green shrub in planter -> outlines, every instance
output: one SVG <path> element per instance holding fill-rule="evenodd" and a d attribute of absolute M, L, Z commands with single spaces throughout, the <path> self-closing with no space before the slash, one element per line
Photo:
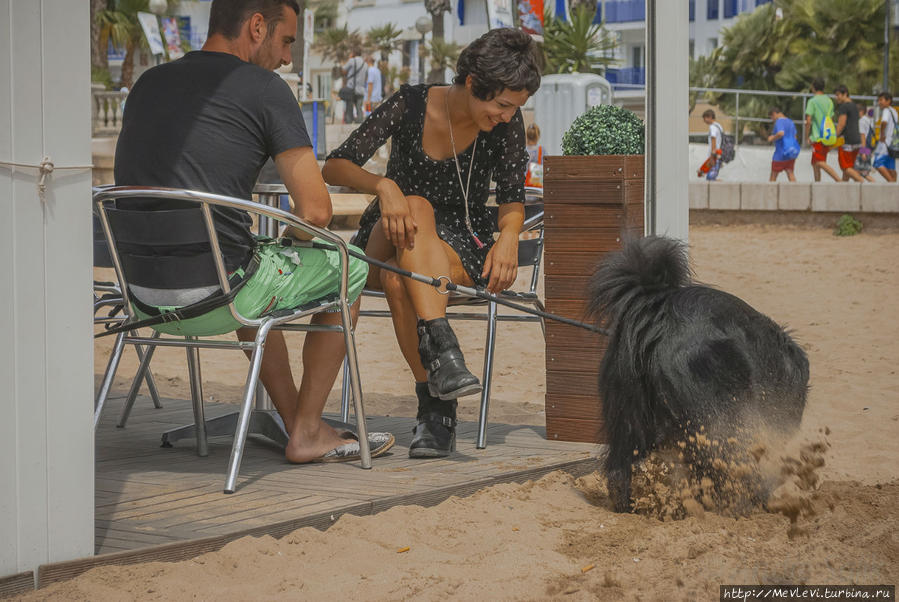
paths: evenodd
<path fill-rule="evenodd" d="M 613 105 L 596 105 L 575 120 L 569 130 L 562 137 L 562 151 L 564 155 L 638 155 L 644 153 L 645 126 L 642 120 L 631 111 Z"/>

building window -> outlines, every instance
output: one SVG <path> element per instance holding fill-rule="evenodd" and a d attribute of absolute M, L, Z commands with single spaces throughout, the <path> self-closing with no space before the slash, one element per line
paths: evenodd
<path fill-rule="evenodd" d="M 708 43 L 708 52 L 706 53 L 711 53 L 718 45 L 718 38 L 716 37 L 714 38 L 709 38 Z"/>
<path fill-rule="evenodd" d="M 717 20 L 719 17 L 719 0 L 707 0 L 707 20 Z"/>
<path fill-rule="evenodd" d="M 738 13 L 738 0 L 724 0 L 724 18 L 731 18 L 735 17 Z"/>
<path fill-rule="evenodd" d="M 643 65 L 643 46 L 633 46 L 632 49 L 632 67 L 637 68 L 641 68 Z"/>
<path fill-rule="evenodd" d="M 689 0 L 689 21 L 694 23 L 695 19 L 695 0 Z"/>
<path fill-rule="evenodd" d="M 691 59 L 695 58 L 695 40 L 690 38 L 689 43 L 689 56 Z"/>

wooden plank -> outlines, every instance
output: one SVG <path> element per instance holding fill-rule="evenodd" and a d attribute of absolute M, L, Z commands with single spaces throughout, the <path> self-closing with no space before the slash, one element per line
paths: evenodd
<path fill-rule="evenodd" d="M 575 419 L 594 420 L 592 421 L 602 420 L 601 407 L 601 402 L 598 396 L 594 395 L 587 395 L 585 390 L 584 394 L 576 395 L 546 394 L 546 414 L 555 417 L 565 417 Z"/>
<path fill-rule="evenodd" d="M 557 182 L 551 187 L 545 187 L 544 198 L 546 210 L 553 210 L 563 203 L 567 205 L 582 204 L 594 207 L 622 207 L 626 202 L 624 180 L 603 180 L 591 178 L 592 179 L 568 179 Z"/>
<path fill-rule="evenodd" d="M 584 349 L 568 346 L 557 346 L 547 347 L 545 360 L 547 368 L 547 372 L 564 371 L 585 372 L 598 375 L 599 367 L 601 360 L 606 348 L 606 341 L 603 337 L 600 342 L 600 351 L 588 351 Z"/>
<path fill-rule="evenodd" d="M 553 229 L 580 228 L 621 228 L 628 214 L 635 211 L 628 211 L 628 206 L 603 206 L 564 204 L 547 206 L 545 210 L 545 223 Z"/>
<path fill-rule="evenodd" d="M 606 343 L 604 338 L 600 334 L 560 323 L 552 323 L 548 321 L 546 325 L 546 342 L 547 348 L 558 349 L 571 348 L 595 355 L 599 354 Z"/>
<path fill-rule="evenodd" d="M 28 571 L 0 578 L 0 598 L 5 598 L 27 593 L 34 590 L 35 586 L 34 571 Z"/>
<path fill-rule="evenodd" d="M 582 419 L 560 418 L 547 415 L 547 428 L 548 436 L 561 440 L 567 441 L 588 442 L 605 443 L 605 437 L 602 426 L 602 422 Z"/>
<path fill-rule="evenodd" d="M 597 392 L 597 375 L 595 370 L 592 372 L 578 372 L 560 369 L 547 372 L 547 395 L 553 396 L 558 395 L 575 395 L 592 394 Z"/>
<path fill-rule="evenodd" d="M 563 229 L 545 228 L 545 251 L 547 255 L 564 252 L 589 253 L 598 254 L 619 248 L 622 240 L 622 234 L 629 230 L 616 227 L 599 229 L 595 228 L 567 228 Z"/>
<path fill-rule="evenodd" d="M 602 156 L 545 156 L 544 161 L 544 186 L 549 188 L 548 183 L 552 184 L 559 180 L 576 179 L 599 179 L 630 178 L 643 179 L 645 161 L 643 155 L 606 155 Z"/>

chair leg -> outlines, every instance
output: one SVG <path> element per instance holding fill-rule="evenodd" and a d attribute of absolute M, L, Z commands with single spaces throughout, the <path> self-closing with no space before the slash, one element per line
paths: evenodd
<path fill-rule="evenodd" d="M 199 356 L 199 350 L 195 347 L 186 347 L 187 360 L 194 417 L 194 422 L 196 430 L 197 448 L 197 452 L 199 456 L 204 457 L 208 456 L 208 442 L 204 412 L 201 370 Z M 186 337 L 189 339 L 195 339 L 195 337 Z"/>
<path fill-rule="evenodd" d="M 155 346 L 149 346 L 145 353 L 139 346 L 134 346 L 141 360 L 120 415 L 117 425 L 118 428 L 124 428 L 130 415 L 142 382 L 149 373 L 149 365 L 155 350 Z M 153 338 L 157 338 L 160 336 L 158 332 L 154 332 Z M 155 384 L 151 394 L 155 391 Z M 136 334 L 132 331 L 132 335 Z M 152 381 L 148 380 L 148 384 Z M 157 398 L 156 403 L 159 403 Z M 161 407 L 161 404 L 156 406 Z"/>
<path fill-rule="evenodd" d="M 148 368 L 144 375 L 144 379 L 146 383 L 148 391 L 154 406 L 157 410 L 163 407 L 160 400 L 158 391 L 152 371 L 151 372 Z M 142 362 L 145 351 L 143 346 L 135 346 L 136 353 Z M 150 352 L 151 347 L 148 346 L 147 352 Z M 159 336 L 157 332 L 155 336 Z"/>
<path fill-rule="evenodd" d="M 476 445 L 477 449 L 482 449 L 486 448 L 486 435 L 488 408 L 492 383 L 492 374 L 494 359 L 495 339 L 497 323 L 497 304 L 489 301 L 487 317 L 487 332 L 485 346 L 484 371 L 482 383 L 483 387 L 481 395 L 481 402 L 479 414 L 479 423 L 477 440 Z"/>
<path fill-rule="evenodd" d="M 542 312 L 546 312 L 545 306 L 541 300 L 537 299 L 534 302 L 535 307 Z M 542 333 L 545 339 L 546 335 L 545 330 L 545 319 L 541 316 L 539 321 L 541 328 Z"/>
<path fill-rule="evenodd" d="M 363 400 L 358 368 L 358 363 L 356 351 L 353 325 L 349 307 L 345 299 L 340 303 L 343 332 L 345 340 L 346 354 L 346 363 L 348 367 L 350 385 L 353 397 L 357 431 L 360 444 L 361 467 L 365 469 L 371 469 L 371 457 L 370 448 L 368 444 L 367 428 L 363 405 Z"/>
<path fill-rule="evenodd" d="M 341 421 L 347 423 L 349 418 L 349 401 L 351 393 L 349 363 L 346 357 L 343 364 L 342 377 L 341 410 Z"/>
<path fill-rule="evenodd" d="M 108 361 L 107 367 L 95 402 L 95 412 L 93 424 L 95 431 L 97 426 L 117 369 L 120 361 L 124 346 L 124 341 L 125 333 L 121 332 L 116 335 L 116 339 Z"/>
<path fill-rule="evenodd" d="M 273 322 L 266 322 L 258 328 L 244 391 L 244 398 L 241 405 L 237 426 L 235 430 L 228 471 L 224 488 L 224 493 L 229 494 L 234 492 L 247 436 L 256 390 L 256 384 L 258 380 L 267 335 L 273 325 Z"/>

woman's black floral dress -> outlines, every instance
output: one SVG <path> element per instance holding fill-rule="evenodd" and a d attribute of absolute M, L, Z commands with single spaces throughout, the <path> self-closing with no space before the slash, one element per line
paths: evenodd
<path fill-rule="evenodd" d="M 433 204 L 438 235 L 457 252 L 466 271 L 476 284 L 486 284 L 480 277 L 487 253 L 494 243 L 495 219 L 486 207 L 491 179 L 496 183 L 496 200 L 498 204 L 524 201 L 523 186 L 528 157 L 525 148 L 525 135 L 521 113 L 517 110 L 510 123 L 500 123 L 490 132 L 479 132 L 469 191 L 469 215 L 473 230 L 485 246 L 480 249 L 469 233 L 465 223 L 462 191 L 453 157 L 438 161 L 428 157 L 421 146 L 428 89 L 426 85 L 404 86 L 375 110 L 329 158 L 343 158 L 362 167 L 391 136 L 393 140 L 386 176 L 394 181 L 405 195 L 420 195 Z M 363 212 L 359 230 L 352 241 L 364 250 L 374 226 L 381 217 L 377 198 Z M 458 155 L 463 181 L 467 179 L 473 144 Z"/>

